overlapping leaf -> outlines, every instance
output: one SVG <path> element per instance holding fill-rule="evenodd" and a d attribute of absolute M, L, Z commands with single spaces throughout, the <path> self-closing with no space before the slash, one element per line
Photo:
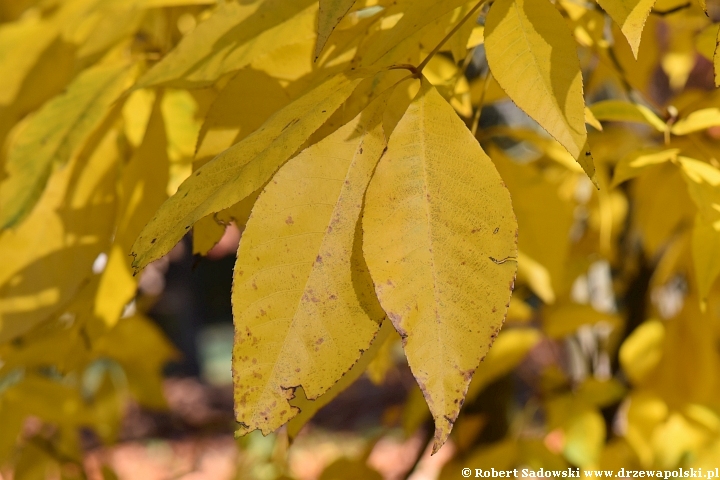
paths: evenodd
<path fill-rule="evenodd" d="M 499 0 L 494 2 L 487 17 L 484 35 L 488 61 L 493 76 L 514 102 L 534 119 L 567 149 L 581 164 L 591 178 L 594 174 L 594 166 L 582 164 L 587 152 L 582 80 L 575 45 L 562 17 L 549 1 Z"/>
<path fill-rule="evenodd" d="M 42 193 L 54 165 L 67 162 L 107 114 L 108 108 L 128 85 L 132 71 L 126 64 L 106 66 L 97 66 L 82 73 L 64 93 L 46 104 L 31 120 L 20 134 L 9 154 L 5 166 L 9 175 L 0 185 L 0 229 L 15 225 L 30 212 Z"/>
<path fill-rule="evenodd" d="M 302 386 L 307 399 L 315 399 L 336 383 L 370 345 L 384 315 L 373 293 L 371 281 L 362 257 L 359 221 L 365 190 L 385 144 L 382 123 L 387 94 L 373 103 L 354 120 L 320 142 L 308 148 L 281 168 L 259 197 L 241 241 L 234 274 L 233 309 L 236 330 L 233 365 L 235 392 L 235 412 L 243 433 L 260 428 L 266 435 L 297 415 L 298 409 L 289 405 L 295 387 Z"/>
<path fill-rule="evenodd" d="M 144 229 L 133 246 L 135 268 L 139 269 L 168 252 L 197 221 L 206 216 L 232 206 L 261 188 L 275 172 L 305 141 L 347 99 L 362 78 L 349 78 L 343 75 L 337 75 L 275 114 L 261 128 L 196 171 L 160 209 L 155 217 Z"/>
<path fill-rule="evenodd" d="M 450 106 L 425 79 L 419 92 L 393 133 L 368 190 L 363 220 L 363 247 L 380 303 L 402 337 L 408 361 L 435 419 L 435 452 L 444 443 L 458 414 L 473 373 L 499 331 L 506 313 L 515 276 L 517 251 L 516 243 L 517 227 L 508 193 L 492 163 Z"/>

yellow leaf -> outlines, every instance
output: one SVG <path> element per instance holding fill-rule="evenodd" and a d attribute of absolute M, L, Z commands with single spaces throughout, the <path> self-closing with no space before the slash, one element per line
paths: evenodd
<path fill-rule="evenodd" d="M 519 258 L 518 275 L 523 274 L 527 280 L 533 280 L 529 285 L 546 303 L 552 303 L 556 293 L 566 290 L 565 272 L 570 244 L 570 233 L 574 220 L 573 206 L 558 195 L 559 187 L 544 177 L 535 163 L 523 164 L 514 161 L 498 148 L 490 144 L 487 151 L 505 182 L 513 200 L 513 207 L 517 217 L 519 233 L 518 248 L 524 255 Z M 559 144 L 553 140 L 541 137 L 538 142 L 544 153 L 566 157 L 568 162 L 579 171 L 580 167 Z"/>
<path fill-rule="evenodd" d="M 266 55 L 279 48 L 297 42 L 302 39 L 314 37 L 317 5 L 310 0 L 257 0 L 249 2 L 224 2 L 210 18 L 200 24 L 180 41 L 178 45 L 138 81 L 136 88 L 163 85 L 185 88 L 209 85 L 226 73 L 240 69 L 250 64 L 253 59 Z"/>
<path fill-rule="evenodd" d="M 593 104 L 589 107 L 595 118 L 601 121 L 617 121 L 643 123 L 653 127 L 660 132 L 664 132 L 668 130 L 668 126 L 656 115 L 648 108 L 642 105 L 616 100 L 605 100 Z"/>
<path fill-rule="evenodd" d="M 65 93 L 45 104 L 19 135 L 8 155 L 5 166 L 9 176 L 0 185 L 0 230 L 16 225 L 29 214 L 40 197 L 54 166 L 66 163 L 85 141 L 106 115 L 109 107 L 126 87 L 133 70 L 124 65 L 116 66 L 99 66 L 89 69 L 78 76 Z"/>
<path fill-rule="evenodd" d="M 298 414 L 289 421 L 287 427 L 288 434 L 291 439 L 296 437 L 300 431 L 315 414 L 319 410 L 329 403 L 358 379 L 369 367 L 385 347 L 392 344 L 390 340 L 393 335 L 394 331 L 391 321 L 384 321 L 380 327 L 370 347 L 362 354 L 357 362 L 329 389 L 315 400 L 308 400 L 303 390 L 296 391 L 296 397 L 290 400 L 290 404 L 300 410 Z"/>
<path fill-rule="evenodd" d="M 470 35 L 467 42 L 466 47 L 468 50 L 484 43 L 484 26 L 474 25 Z"/>
<path fill-rule="evenodd" d="M 314 54 L 316 61 L 322 51 L 331 33 L 342 19 L 348 12 L 355 2 L 355 0 L 320 0 L 319 4 L 318 21 L 318 29 L 317 41 Z"/>
<path fill-rule="evenodd" d="M 547 304 L 551 304 L 555 302 L 555 294 L 553 289 L 550 275 L 547 269 L 541 264 L 521 251 L 518 252 L 518 281 L 526 282 L 537 296 Z"/>
<path fill-rule="evenodd" d="M 195 155 L 194 169 L 199 168 L 224 150 L 237 143 L 256 130 L 274 113 L 288 104 L 287 94 L 276 80 L 263 73 L 248 69 L 244 69 L 237 73 L 222 90 L 210 107 L 199 133 L 197 151 Z M 258 191 L 229 209 L 204 217 L 195 224 L 193 230 L 193 253 L 204 255 L 220 240 L 228 223 L 234 222 L 238 228 L 244 227 L 254 203 L 260 192 Z"/>
<path fill-rule="evenodd" d="M 275 114 L 258 130 L 202 167 L 183 183 L 175 194 L 165 202 L 156 215 L 143 230 L 133 246 L 135 258 L 133 265 L 138 270 L 168 252 L 199 219 L 234 205 L 262 187 L 282 164 L 294 153 L 313 132 L 319 128 L 346 99 L 360 82 L 360 78 L 349 79 L 342 74 L 332 78 Z"/>
<path fill-rule="evenodd" d="M 614 329 L 620 327 L 622 323 L 620 317 L 616 315 L 599 312 L 589 305 L 570 303 L 564 303 L 548 308 L 543 320 L 543 329 L 549 337 L 558 339 L 574 333 L 583 325 L 593 325 L 602 322 Z"/>
<path fill-rule="evenodd" d="M 590 109 L 586 106 L 584 110 L 585 119 L 585 123 L 586 123 L 592 126 L 598 130 L 602 132 L 603 128 L 601 124 Z"/>
<path fill-rule="evenodd" d="M 0 343 L 22 334 L 50 317 L 73 297 L 80 287 L 92 274 L 92 263 L 108 246 L 113 226 L 115 210 L 115 184 L 118 155 L 117 132 L 112 130 L 99 140 L 99 144 L 89 159 L 84 156 L 72 160 L 69 164 L 53 173 L 36 207 L 19 227 L 0 232 L 0 272 Z"/>
<path fill-rule="evenodd" d="M 474 371 L 489 349 L 505 317 L 516 270 L 516 241 L 517 227 L 508 193 L 490 160 L 451 107 L 427 81 L 423 80 L 420 90 L 391 136 L 388 147 L 368 188 L 363 223 L 363 242 L 365 254 L 381 304 L 403 339 L 404 348 L 412 371 L 422 389 L 436 423 L 435 452 L 444 443 L 456 418 Z"/>
<path fill-rule="evenodd" d="M 120 203 L 113 244 L 108 255 L 107 265 L 100 280 L 94 306 L 94 314 L 105 322 L 106 327 L 113 327 L 120 317 L 124 307 L 132 298 L 136 292 L 137 278 L 133 276 L 129 254 L 134 239 L 166 198 L 165 188 L 168 178 L 168 160 L 166 135 L 161 107 L 163 101 L 161 97 L 156 100 L 142 143 L 128 163 L 124 166 L 119 184 L 119 199 Z"/>
<path fill-rule="evenodd" d="M 656 0 L 598 0 L 599 4 L 608 14 L 620 28 L 628 42 L 635 58 L 637 58 L 643 29 L 647 18 Z"/>
<path fill-rule="evenodd" d="M 656 368 L 662 357 L 662 350 L 665 334 L 665 329 L 662 323 L 657 320 L 648 320 L 635 329 L 627 339 L 622 344 L 619 351 L 619 358 L 623 371 L 635 385 L 642 384 L 650 372 Z"/>
<path fill-rule="evenodd" d="M 644 248 L 649 258 L 656 256 L 682 226 L 692 224 L 695 214 L 696 208 L 688 193 L 682 176 L 679 170 L 674 164 L 665 163 L 651 169 L 645 169 L 637 178 L 632 187 L 635 214 L 631 217 L 635 228 L 639 231 Z M 665 192 L 673 192 L 673 195 L 657 195 L 658 191 Z"/>
<path fill-rule="evenodd" d="M 238 434 L 244 434 L 259 428 L 266 434 L 280 427 L 299 412 L 288 403 L 296 386 L 302 386 L 307 399 L 315 399 L 336 383 L 370 345 L 384 315 L 372 291 L 372 283 L 361 255 L 359 220 L 363 197 L 373 171 L 385 147 L 385 140 L 382 130 L 382 117 L 387 99 L 387 94 L 373 103 L 354 120 L 320 142 L 308 148 L 281 168 L 259 197 L 242 238 L 235 267 L 232 298 L 236 332 L 233 363 L 236 418 L 241 424 Z"/>
<path fill-rule="evenodd" d="M 699 213 L 696 217 L 692 233 L 692 254 L 695 273 L 698 285 L 698 293 L 703 306 L 715 281 L 720 273 L 720 233 L 720 229 L 707 222 Z"/>
<path fill-rule="evenodd" d="M 564 433 L 562 451 L 564 456 L 569 462 L 582 468 L 590 468 L 597 466 L 605 440 L 606 432 L 605 422 L 602 416 L 595 407 L 571 395 L 563 395 L 552 400 L 547 404 L 548 424 L 549 429 L 561 428 Z"/>
<path fill-rule="evenodd" d="M 697 160 L 681 156 L 678 159 L 682 168 L 683 176 L 686 182 L 690 196 L 698 208 L 698 212 L 706 223 L 716 230 L 720 232 L 720 170 L 710 164 Z"/>
<path fill-rule="evenodd" d="M 680 149 L 647 149 L 635 151 L 623 157 L 617 164 L 614 171 L 611 187 L 614 188 L 624 182 L 637 176 L 644 170 L 653 166 L 667 162 L 676 160 Z"/>
<path fill-rule="evenodd" d="M 485 44 L 488 61 L 493 76 L 514 102 L 564 146 L 576 160 L 585 154 L 586 135 L 582 79 L 575 44 L 561 15 L 549 1 L 529 0 L 498 0 L 491 7 L 485 26 Z M 593 177 L 595 169 L 584 165 L 588 177 Z"/>
<path fill-rule="evenodd" d="M 511 329 L 501 333 L 488 353 L 476 371 L 467 393 L 466 400 L 471 401 L 478 396 L 483 389 L 493 382 L 512 371 L 542 339 L 542 335 L 538 330 L 524 329 Z"/>
<path fill-rule="evenodd" d="M 678 135 L 684 135 L 709 128 L 715 126 L 720 126 L 720 108 L 714 107 L 712 108 L 706 108 L 694 111 L 686 117 L 679 120 L 672 126 L 671 133 Z"/>

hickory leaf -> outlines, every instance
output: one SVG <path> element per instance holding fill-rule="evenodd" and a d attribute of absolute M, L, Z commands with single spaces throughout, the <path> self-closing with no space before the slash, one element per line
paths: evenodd
<path fill-rule="evenodd" d="M 422 390 L 435 420 L 435 452 L 445 442 L 457 417 L 473 373 L 500 329 L 507 310 L 517 266 L 517 225 L 508 193 L 492 163 L 452 108 L 424 78 L 420 90 L 391 136 L 386 154 L 382 158 L 368 189 L 363 219 L 363 248 L 380 303 L 401 336 L 411 370 Z"/>
<path fill-rule="evenodd" d="M 586 136 L 582 77 L 574 42 L 562 16 L 548 0 L 496 0 L 488 13 L 484 32 L 488 63 L 495 79 L 513 101 L 563 145 L 574 158 L 578 159 L 586 153 Z M 594 167 L 582 165 L 590 178 L 594 176 Z"/>
<path fill-rule="evenodd" d="M 317 41 L 314 54 L 316 61 L 322 51 L 330 35 L 338 24 L 351 8 L 356 0 L 319 0 L 318 25 L 318 30 Z"/>
<path fill-rule="evenodd" d="M 197 221 L 206 216 L 232 206 L 261 188 L 277 170 L 332 114 L 349 96 L 362 79 L 357 77 L 349 78 L 344 75 L 337 75 L 293 102 L 275 114 L 259 129 L 200 168 L 180 186 L 177 192 L 164 203 L 155 216 L 143 230 L 133 246 L 135 258 L 134 267 L 139 269 L 168 252 Z"/>
<path fill-rule="evenodd" d="M 633 55 L 637 59 L 642 32 L 648 16 L 656 0 L 597 0 L 600 5 L 617 24 L 630 45 Z"/>
<path fill-rule="evenodd" d="M 385 147 L 382 119 L 388 95 L 383 95 L 349 123 L 318 143 L 306 149 L 281 168 L 259 197 L 242 238 L 235 267 L 232 298 L 236 332 L 233 359 L 235 410 L 241 434 L 257 429 L 269 434 L 295 416 L 299 410 L 288 403 L 296 386 L 302 386 L 306 399 L 315 399 L 337 382 L 370 346 L 384 315 L 373 293 L 372 284 L 362 256 L 359 223 L 364 194 L 373 171 Z"/>

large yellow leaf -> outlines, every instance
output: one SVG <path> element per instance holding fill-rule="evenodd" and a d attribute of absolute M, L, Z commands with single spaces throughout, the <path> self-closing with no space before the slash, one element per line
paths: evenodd
<path fill-rule="evenodd" d="M 36 207 L 24 222 L 16 228 L 3 231 L 0 236 L 0 343 L 24 333 L 50 317 L 73 297 L 83 282 L 91 276 L 93 262 L 108 246 L 113 225 L 115 209 L 115 179 L 118 156 L 116 132 L 110 131 L 104 137 L 91 157 L 74 159 L 69 164 L 53 173 Z"/>
<path fill-rule="evenodd" d="M 212 16 L 183 38 L 178 45 L 138 81 L 138 87 L 165 85 L 183 88 L 211 84 L 223 74 L 243 68 L 256 58 L 266 55 L 279 48 L 314 36 L 317 5 L 311 0 L 257 0 L 249 2 L 224 2 Z"/>
<path fill-rule="evenodd" d="M 514 102 L 534 119 L 567 149 L 575 159 L 585 155 L 586 134 L 582 80 L 575 43 L 561 15 L 548 0 L 497 0 L 489 11 L 485 27 L 485 44 L 488 61 L 493 76 Z M 594 172 L 583 166 L 591 179 Z"/>
<path fill-rule="evenodd" d="M 507 310 L 517 265 L 517 225 L 508 193 L 492 163 L 452 108 L 427 81 L 423 80 L 420 90 L 393 133 L 368 190 L 363 223 L 365 254 L 381 304 L 401 336 L 408 361 L 435 419 L 435 452 L 444 443 L 458 414 L 473 373 L 500 329 Z"/>
<path fill-rule="evenodd" d="M 623 34 L 627 40 L 636 59 L 637 58 L 643 29 L 647 18 L 656 0 L 597 0 L 601 6 L 615 22 L 620 28 Z"/>
<path fill-rule="evenodd" d="M 179 187 L 178 191 L 164 203 L 156 215 L 143 230 L 133 247 L 135 257 L 134 267 L 139 269 L 168 252 L 197 221 L 206 216 L 234 205 L 262 187 L 285 161 L 294 154 L 307 138 L 325 122 L 353 91 L 362 79 L 339 75 L 332 78 L 275 114 L 258 130 L 199 169 Z"/>
<path fill-rule="evenodd" d="M 44 105 L 19 135 L 8 155 L 5 167 L 9 176 L 0 186 L 0 230 L 15 225 L 30 212 L 42 193 L 54 164 L 64 164 L 85 141 L 106 115 L 109 107 L 127 86 L 133 70 L 126 65 L 101 66 L 84 71 L 68 88 L 66 92 Z"/>
<path fill-rule="evenodd" d="M 281 168 L 259 197 L 242 238 L 235 267 L 232 298 L 236 332 L 233 359 L 236 418 L 242 424 L 238 432 L 242 434 L 259 428 L 266 434 L 278 428 L 298 413 L 298 409 L 289 404 L 296 386 L 302 386 L 307 399 L 315 399 L 338 381 L 370 346 L 384 315 L 373 293 L 372 283 L 362 257 L 359 221 L 364 193 L 373 171 L 385 147 L 382 121 L 387 95 L 374 102 L 354 120 L 320 142 L 308 148 Z"/>
<path fill-rule="evenodd" d="M 356 0 L 319 0 L 318 29 L 317 41 L 315 49 L 315 59 L 317 59 L 322 51 L 331 33 L 354 4 Z"/>

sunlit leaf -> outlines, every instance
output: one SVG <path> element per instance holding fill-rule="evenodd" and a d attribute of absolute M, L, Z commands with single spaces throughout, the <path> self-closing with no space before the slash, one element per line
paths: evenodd
<path fill-rule="evenodd" d="M 420 91 L 391 136 L 386 154 L 382 158 L 368 190 L 363 222 L 363 242 L 365 254 L 381 304 L 401 336 L 411 369 L 425 396 L 436 423 L 435 452 L 445 442 L 455 420 L 474 371 L 487 352 L 505 317 L 516 270 L 516 242 L 517 226 L 508 194 L 490 160 L 449 105 L 427 81 L 423 81 Z"/>
<path fill-rule="evenodd" d="M 359 221 L 363 197 L 373 171 L 385 147 L 382 122 L 387 95 L 373 103 L 354 120 L 317 144 L 306 149 L 280 169 L 258 199 L 239 247 L 233 285 L 233 308 L 236 332 L 233 363 L 236 418 L 241 425 L 238 434 L 260 429 L 267 435 L 299 413 L 289 402 L 296 387 L 301 386 L 307 399 L 315 399 L 336 383 L 370 345 L 384 315 L 372 291 L 372 284 L 361 254 Z"/>
<path fill-rule="evenodd" d="M 485 44 L 489 65 L 494 77 L 514 102 L 534 119 L 567 149 L 575 159 L 586 154 L 585 145 L 587 136 L 585 127 L 582 79 L 575 46 L 563 18 L 549 1 L 500 0 L 493 3 L 487 18 L 485 28 Z M 594 169 L 584 166 L 589 177 L 593 177 Z"/>

